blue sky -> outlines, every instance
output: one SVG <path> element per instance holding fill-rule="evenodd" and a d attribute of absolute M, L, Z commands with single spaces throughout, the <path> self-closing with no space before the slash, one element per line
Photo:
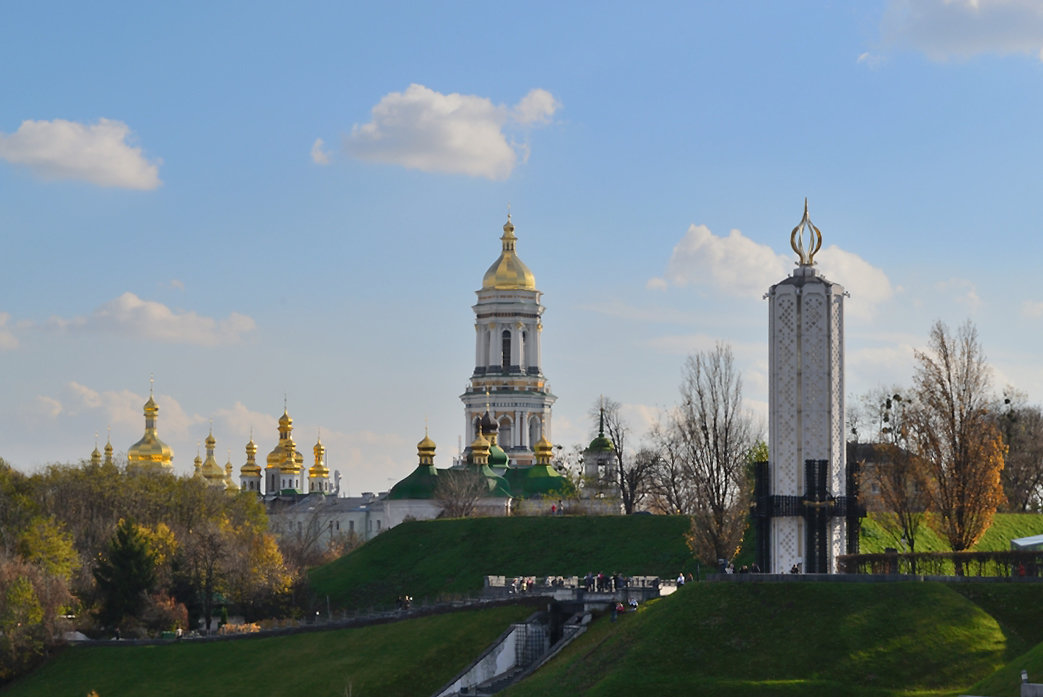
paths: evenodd
<path fill-rule="evenodd" d="M 787 239 L 808 196 L 811 218 L 823 231 L 822 272 L 847 288 L 847 394 L 910 381 L 913 354 L 935 321 L 977 323 L 998 391 L 1009 384 L 1043 400 L 1043 289 L 1039 285 L 1043 87 L 1043 7 L 1034 0 L 882 0 L 856 3 L 524 3 L 316 3 L 274 4 L 25 3 L 5 9 L 0 44 L 0 233 L 5 263 L 0 282 L 0 455 L 24 470 L 85 457 L 110 426 L 117 452 L 140 438 L 150 373 L 155 375 L 160 434 L 175 450 L 175 470 L 186 473 L 212 419 L 220 457 L 240 466 L 251 427 L 262 455 L 272 448 L 285 394 L 301 450 L 309 451 L 319 432 L 349 491 L 380 490 L 412 470 L 427 418 L 440 466 L 448 466 L 464 426 L 460 395 L 473 367 L 473 304 L 483 273 L 496 257 L 508 202 L 517 228 L 518 250 L 544 293 L 543 367 L 556 394 L 552 439 L 566 446 L 588 439 L 587 411 L 602 393 L 622 402 L 637 434 L 675 401 L 684 356 L 723 340 L 735 349 L 751 410 L 766 413 L 767 287 L 793 268 Z"/>

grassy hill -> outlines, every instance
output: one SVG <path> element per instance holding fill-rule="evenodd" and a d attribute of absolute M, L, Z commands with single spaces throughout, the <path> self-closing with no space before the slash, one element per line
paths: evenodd
<path fill-rule="evenodd" d="M 846 694 L 867 697 L 898 695 L 945 695 L 964 690 L 977 680 L 988 678 L 1042 631 L 1037 627 L 1030 637 L 1009 638 L 1002 623 L 948 585 L 927 583 L 706 583 L 688 585 L 674 595 L 648 604 L 642 612 L 623 615 L 617 623 L 601 617 L 588 632 L 538 673 L 506 693 L 509 697 L 584 695 L 603 697 L 649 694 L 766 695 L 805 696 Z M 1043 598 L 1043 588 L 1004 584 L 992 593 L 998 603 L 1004 590 L 1032 589 L 1037 603 Z"/>
<path fill-rule="evenodd" d="M 689 526 L 688 519 L 680 516 L 486 518 L 406 522 L 388 531 L 345 557 L 312 571 L 309 580 L 314 593 L 323 601 L 328 596 L 333 607 L 353 608 L 392 604 L 400 594 L 413 595 L 417 600 L 455 594 L 473 594 L 481 591 L 484 575 L 584 575 L 587 571 L 675 577 L 680 570 L 695 571 L 697 562 L 692 558 L 682 536 Z"/>
<path fill-rule="evenodd" d="M 634 575 L 651 574 L 674 578 L 680 570 L 696 572 L 697 562 L 692 559 L 683 538 L 689 519 L 677 516 L 579 517 L 485 518 L 407 522 L 388 531 L 349 555 L 313 571 L 308 579 L 323 608 L 328 595 L 333 606 L 353 609 L 392 605 L 399 595 L 408 594 L 419 600 L 478 593 L 485 574 L 518 575 L 582 575 L 589 571 Z M 1011 538 L 1043 533 L 1043 514 L 999 514 L 977 549 L 1007 549 Z M 862 551 L 879 552 L 895 543 L 872 517 L 863 520 Z M 925 527 L 918 550 L 939 551 L 948 549 L 944 541 Z M 756 540 L 750 527 L 737 564 L 752 563 Z"/>
<path fill-rule="evenodd" d="M 1001 513 L 996 515 L 992 525 L 974 549 L 980 551 L 997 551 L 1008 550 L 1010 539 L 1043 534 L 1043 514 L 1021 514 Z M 862 553 L 882 553 L 886 547 L 898 547 L 897 543 L 883 528 L 874 514 L 870 514 L 863 522 L 860 540 L 860 545 Z M 917 552 L 950 551 L 947 541 L 926 524 L 922 524 L 917 534 L 916 548 Z"/>
<path fill-rule="evenodd" d="M 512 606 L 439 615 L 369 627 L 212 643 L 186 641 L 159 646 L 102 646 L 69 648 L 39 670 L 3 690 L 4 697 L 51 697 L 55 695 L 84 696 L 93 689 L 101 697 L 163 697 L 169 695 L 221 695 L 225 697 L 283 697 L 287 695 L 339 696 L 350 693 L 356 697 L 428 696 L 451 679 L 513 622 L 520 621 L 533 612 L 530 607 Z"/>

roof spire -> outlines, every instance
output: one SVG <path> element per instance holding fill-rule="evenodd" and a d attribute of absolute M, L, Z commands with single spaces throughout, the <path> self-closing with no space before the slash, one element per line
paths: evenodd
<path fill-rule="evenodd" d="M 803 217 L 800 223 L 791 231 L 791 247 L 798 256 L 798 265 L 803 266 L 814 266 L 814 257 L 821 247 L 822 243 L 822 236 L 820 231 L 810 220 L 808 212 L 808 201 L 805 196 Z M 808 246 L 804 245 L 804 230 L 808 230 Z"/>

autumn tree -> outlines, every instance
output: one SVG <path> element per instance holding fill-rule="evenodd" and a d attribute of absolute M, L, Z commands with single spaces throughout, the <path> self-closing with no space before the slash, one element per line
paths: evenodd
<path fill-rule="evenodd" d="M 689 543 L 695 553 L 703 559 L 731 559 L 740 545 L 747 521 L 752 488 L 749 464 L 751 453 L 760 439 L 752 414 L 743 406 L 741 374 L 735 367 L 731 348 L 719 343 L 714 349 L 692 355 L 686 360 L 681 387 L 681 403 L 675 413 L 672 428 L 682 467 L 689 477 L 693 493 L 692 520 Z"/>
<path fill-rule="evenodd" d="M 931 494 L 939 532 L 945 536 L 954 551 L 969 550 L 990 526 L 998 505 L 1004 501 L 1000 474 L 1004 464 L 1004 448 L 1000 432 L 989 417 L 990 389 L 989 369 L 974 325 L 968 321 L 954 335 L 940 320 L 932 327 L 926 351 L 916 351 L 913 400 L 908 412 L 912 446 L 915 454 L 923 460 L 931 476 Z"/>
<path fill-rule="evenodd" d="M 1004 469 L 1001 475 L 1007 511 L 1020 513 L 1040 510 L 1043 499 L 1043 410 L 1038 406 L 1026 404 L 1027 398 L 1024 393 L 1008 388 L 1004 394 L 1002 402 L 993 408 L 993 421 L 1002 434 L 1007 450 Z"/>

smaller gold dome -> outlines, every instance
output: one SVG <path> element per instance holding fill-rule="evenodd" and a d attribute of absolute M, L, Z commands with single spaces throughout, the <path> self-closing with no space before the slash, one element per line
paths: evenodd
<path fill-rule="evenodd" d="M 541 437 L 535 445 L 534 450 L 537 461 L 541 464 L 549 464 L 551 458 L 553 453 L 553 444 L 542 435 Z"/>
<path fill-rule="evenodd" d="M 515 250 L 515 245 L 517 238 L 514 234 L 514 226 L 508 213 L 508 219 L 503 227 L 504 233 L 501 238 L 502 244 L 502 251 L 500 256 L 489 268 L 483 278 L 482 289 L 511 290 L 536 290 L 534 275 L 528 268 L 517 256 Z"/>

